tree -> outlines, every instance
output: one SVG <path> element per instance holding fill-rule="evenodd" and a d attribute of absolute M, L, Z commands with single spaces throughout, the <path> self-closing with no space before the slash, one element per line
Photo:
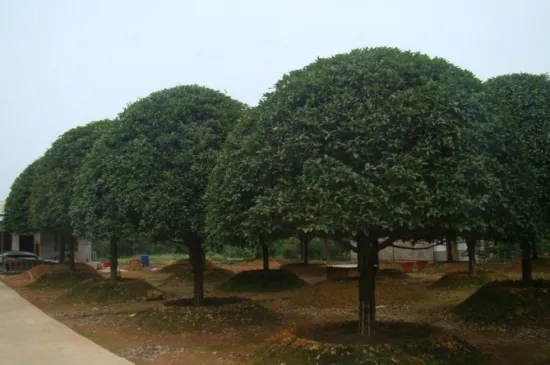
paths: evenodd
<path fill-rule="evenodd" d="M 523 259 L 522 277 L 524 281 L 532 281 L 531 260 L 535 243 L 541 240 L 548 231 L 548 223 L 550 216 L 550 138 L 547 132 L 550 128 L 550 78 L 546 75 L 537 75 L 521 73 L 500 76 L 489 80 L 484 85 L 500 104 L 508 118 L 504 119 L 507 123 L 506 128 L 510 138 L 516 141 L 515 151 L 509 162 L 510 169 L 507 178 L 511 180 L 508 193 L 515 198 L 513 204 L 517 218 L 513 221 L 521 221 L 516 226 L 508 228 L 509 234 L 507 238 L 520 243 Z"/>
<path fill-rule="evenodd" d="M 66 242 L 68 242 L 71 255 L 70 265 L 74 270 L 74 246 L 73 231 L 69 211 L 71 202 L 74 182 L 85 157 L 92 148 L 95 143 L 108 128 L 111 121 L 104 120 L 71 129 L 59 137 L 46 152 L 37 171 L 38 178 L 33 180 L 32 189 L 32 195 L 30 207 L 33 227 L 42 232 L 49 231 L 56 233 L 56 239 L 60 240 L 60 262 L 64 262 Z"/>
<path fill-rule="evenodd" d="M 458 68 L 441 59 L 391 48 L 356 49 L 350 53 L 319 60 L 304 68 L 286 75 L 277 83 L 274 91 L 266 95 L 248 121 L 239 124 L 224 149 L 210 181 L 208 228 L 218 236 L 273 234 L 304 232 L 335 240 L 357 251 L 360 274 L 360 333 L 375 336 L 375 277 L 378 266 L 378 251 L 390 245 L 396 240 L 434 239 L 440 237 L 488 232 L 490 223 L 480 214 L 488 209 L 491 195 L 499 188 L 490 168 L 492 157 L 488 150 L 494 126 L 493 115 L 485 103 L 482 83 L 469 72 Z M 349 244 L 351 239 L 357 243 L 355 247 Z"/>
<path fill-rule="evenodd" d="M 30 209 L 33 183 L 36 177 L 36 172 L 42 162 L 42 158 L 39 158 L 26 167 L 15 180 L 11 187 L 10 192 L 6 200 L 4 209 L 5 217 L 5 227 L 8 232 L 23 234 L 34 233 L 35 229 Z"/>
<path fill-rule="evenodd" d="M 217 154 L 227 135 L 246 110 L 246 106 L 219 92 L 203 87 L 194 85 L 176 87 L 156 92 L 130 105 L 120 114 L 116 128 L 94 147 L 79 178 L 76 191 L 80 196 L 74 206 L 73 217 L 78 230 L 89 236 L 98 236 L 111 241 L 113 253 L 123 232 L 138 232 L 146 234 L 156 241 L 177 241 L 188 247 L 194 274 L 194 297 L 196 305 L 200 305 L 204 296 L 203 284 L 204 254 L 203 250 L 205 209 L 203 199 L 208 178 L 217 158 Z"/>

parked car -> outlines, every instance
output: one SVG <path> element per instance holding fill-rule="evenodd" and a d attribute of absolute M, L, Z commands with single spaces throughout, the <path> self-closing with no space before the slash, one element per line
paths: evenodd
<path fill-rule="evenodd" d="M 10 269 L 10 263 L 17 263 L 22 264 L 26 263 L 29 265 L 21 265 L 29 267 L 34 266 L 40 264 L 56 264 L 59 262 L 55 260 L 45 259 L 38 256 L 33 253 L 24 251 L 7 251 L 0 255 L 0 273 L 7 273 Z"/>

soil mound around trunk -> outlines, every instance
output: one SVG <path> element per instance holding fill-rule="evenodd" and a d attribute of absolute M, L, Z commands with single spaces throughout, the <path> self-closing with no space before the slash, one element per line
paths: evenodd
<path fill-rule="evenodd" d="M 219 290 L 241 292 L 273 292 L 297 289 L 307 286 L 308 284 L 294 273 L 286 270 L 252 270 L 250 271 L 244 271 L 237 274 L 230 278 L 219 286 Z"/>
<path fill-rule="evenodd" d="M 466 262 L 449 263 L 439 262 L 430 263 L 420 272 L 427 274 L 442 274 L 456 272 L 464 272 L 468 270 L 468 263 Z"/>
<path fill-rule="evenodd" d="M 92 279 L 103 279 L 103 276 L 92 267 L 86 264 L 75 264 L 75 271 L 73 271 L 66 265 L 39 265 L 29 270 L 29 276 L 33 281 L 27 286 L 31 288 L 70 288 L 84 281 Z"/>
<path fill-rule="evenodd" d="M 183 272 L 188 270 L 192 270 L 192 265 L 190 261 L 191 260 L 186 259 L 184 260 L 180 260 L 166 266 L 165 266 L 158 270 L 159 272 L 164 273 L 172 273 Z M 204 267 L 206 269 L 213 267 L 215 267 L 214 263 L 208 260 L 205 260 Z"/>
<path fill-rule="evenodd" d="M 137 300 L 143 300 L 147 299 L 149 291 L 159 291 L 156 288 L 143 279 L 121 279 L 116 283 L 103 279 L 93 279 L 84 281 L 73 287 L 57 299 L 60 301 L 99 302 L 119 302 Z"/>
<path fill-rule="evenodd" d="M 162 286 L 174 287 L 184 285 L 188 285 L 193 284 L 194 275 L 191 266 L 183 266 L 178 270 L 173 272 L 165 281 Z M 205 283 L 218 283 L 228 279 L 234 275 L 231 271 L 224 269 L 216 267 L 210 267 L 205 269 L 203 278 Z"/>
<path fill-rule="evenodd" d="M 281 270 L 285 270 L 290 271 L 294 273 L 299 276 L 326 276 L 326 271 L 325 264 L 322 262 L 314 261 L 307 264 L 301 263 L 303 262 L 297 263 L 291 263 L 285 264 L 280 267 Z"/>
<path fill-rule="evenodd" d="M 536 280 L 527 285 L 520 281 L 510 281 L 491 282 L 485 285 L 472 295 L 453 309 L 454 313 L 466 322 L 481 324 L 520 326 L 550 326 L 550 280 Z"/>
<path fill-rule="evenodd" d="M 430 289 L 453 289 L 461 287 L 479 287 L 492 281 L 506 280 L 510 279 L 505 275 L 492 272 L 483 272 L 481 271 L 476 274 L 471 276 L 466 272 L 454 272 L 446 274 L 430 286 Z"/>
<path fill-rule="evenodd" d="M 423 324 L 418 324 L 395 322 L 377 324 L 377 337 L 373 340 L 357 335 L 358 329 L 358 322 L 340 322 L 320 325 L 295 327 L 281 332 L 269 339 L 256 355 L 254 359 L 255 364 L 277 365 L 283 363 L 289 365 L 329 365 L 336 364 L 347 365 L 364 364 L 393 365 L 397 364 L 412 365 L 426 364 L 435 365 L 476 365 L 487 364 L 489 359 L 473 346 L 438 328 Z"/>
<path fill-rule="evenodd" d="M 267 324 L 277 322 L 277 317 L 273 312 L 249 299 L 234 297 L 225 297 L 223 298 L 205 298 L 201 306 L 194 306 L 193 299 L 184 299 L 169 301 L 155 306 L 139 313 L 135 316 L 135 320 L 139 326 L 153 332 L 178 333 L 192 331 L 201 331 L 220 332 L 228 327 L 235 328 Z"/>
<path fill-rule="evenodd" d="M 358 283 L 357 279 L 346 279 L 344 280 L 326 280 L 315 284 L 302 291 L 295 294 L 291 300 L 290 304 L 299 307 L 331 308 L 357 307 L 358 303 Z M 376 303 L 386 305 L 404 303 L 423 299 L 427 295 L 427 290 L 423 285 L 410 283 L 400 280 L 384 280 L 376 283 Z"/>

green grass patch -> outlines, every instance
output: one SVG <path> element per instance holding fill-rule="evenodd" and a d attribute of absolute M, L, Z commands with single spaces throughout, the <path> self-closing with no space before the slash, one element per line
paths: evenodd
<path fill-rule="evenodd" d="M 550 281 L 542 280 L 535 280 L 529 285 L 525 285 L 522 281 L 510 281 L 492 282 L 485 285 L 472 295 L 453 309 L 454 313 L 466 322 L 481 324 L 490 324 L 516 326 L 550 326 Z"/>
<path fill-rule="evenodd" d="M 220 290 L 242 292 L 273 292 L 297 289 L 308 286 L 307 282 L 298 277 L 295 273 L 285 270 L 251 270 L 241 272 L 233 276 L 224 282 L 219 287 Z"/>
<path fill-rule="evenodd" d="M 248 299 L 232 297 L 224 298 L 205 298 L 202 306 L 194 307 L 192 299 L 183 299 L 166 302 L 138 313 L 135 318 L 139 326 L 154 332 L 177 333 L 202 330 L 217 332 L 229 327 L 236 328 L 272 323 L 278 320 L 276 315 L 268 309 Z"/>

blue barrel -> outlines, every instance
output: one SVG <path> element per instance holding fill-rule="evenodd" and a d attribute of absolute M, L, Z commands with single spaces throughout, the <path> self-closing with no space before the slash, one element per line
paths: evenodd
<path fill-rule="evenodd" d="M 149 267 L 149 256 L 147 255 L 143 255 L 139 258 L 141 259 L 141 264 L 142 262 L 143 267 Z"/>

